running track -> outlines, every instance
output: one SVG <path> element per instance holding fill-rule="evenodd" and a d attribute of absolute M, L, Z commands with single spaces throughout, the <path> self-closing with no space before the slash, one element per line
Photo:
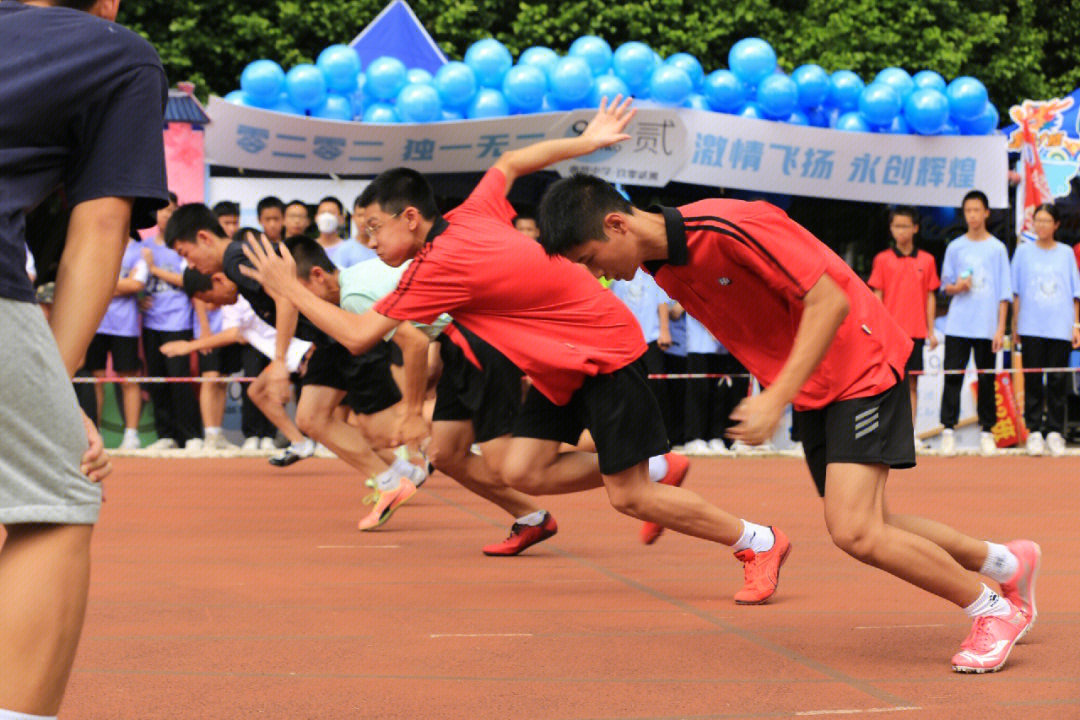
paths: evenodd
<path fill-rule="evenodd" d="M 1080 719 L 1080 458 L 922 458 L 917 469 L 892 475 L 891 509 L 928 515 L 989 539 L 1033 536 L 1044 548 L 1037 624 L 997 675 L 957 676 L 947 664 L 970 626 L 959 610 L 844 556 L 828 542 L 820 507 L 802 462 L 794 459 L 697 459 L 686 485 L 738 515 L 784 527 L 795 545 L 774 603 L 759 607 L 738 607 L 729 599 L 741 583 L 741 568 L 726 549 L 668 532 L 651 548 L 638 544 L 638 523 L 611 510 L 602 491 L 546 499 L 561 528 L 558 536 L 517 558 L 486 558 L 478 548 L 505 535 L 510 519 L 440 474 L 376 533 L 355 531 L 363 489 L 341 461 L 313 459 L 279 471 L 260 459 L 119 459 L 95 537 L 93 577 L 87 622 L 61 718 L 382 719 L 646 720 L 813 717 Z"/>

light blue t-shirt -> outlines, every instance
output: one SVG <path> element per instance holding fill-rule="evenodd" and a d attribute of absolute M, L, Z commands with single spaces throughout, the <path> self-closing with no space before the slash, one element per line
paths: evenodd
<path fill-rule="evenodd" d="M 1020 335 L 1071 341 L 1074 318 L 1074 299 L 1080 298 L 1080 273 L 1072 248 L 1059 243 L 1048 249 L 1041 248 L 1033 242 L 1025 242 L 1017 247 L 1012 263 L 1012 281 L 1014 292 L 1019 298 L 1019 313 L 1017 319 L 1017 329 Z"/>
<path fill-rule="evenodd" d="M 159 331 L 181 331 L 193 329 L 193 309 L 189 298 L 182 289 L 151 275 L 147 283 L 146 292 L 152 301 L 143 316 L 143 327 Z M 143 241 L 142 246 L 153 250 L 154 266 L 182 275 L 186 266 L 182 258 L 173 250 L 151 239 Z"/>
<path fill-rule="evenodd" d="M 720 351 L 721 345 L 709 332 L 704 325 L 687 313 L 686 329 L 686 343 L 688 353 L 703 354 L 716 353 Z"/>
<path fill-rule="evenodd" d="M 348 268 L 360 262 L 377 257 L 376 252 L 353 239 L 347 239 L 329 248 L 324 248 L 331 261 L 340 269 Z"/>
<path fill-rule="evenodd" d="M 967 292 L 951 296 L 946 321 L 946 335 L 957 337 L 992 340 L 997 329 L 999 308 L 1002 301 L 1011 302 L 1012 298 L 1011 274 L 1008 255 L 1004 244 L 993 236 L 985 240 L 973 241 L 965 235 L 955 239 L 947 245 L 940 278 L 943 286 L 955 283 L 963 273 L 970 273 L 973 287 Z"/>
<path fill-rule="evenodd" d="M 140 333 L 139 314 L 136 294 L 112 297 L 97 331 L 102 334 L 126 337 L 138 337 Z M 129 241 L 125 249 L 121 262 L 120 279 L 128 278 L 135 267 L 141 263 L 143 268 L 142 273 L 146 274 L 145 263 L 142 256 L 142 242 Z"/>
<path fill-rule="evenodd" d="M 397 267 L 388 266 L 376 257 L 356 264 L 339 271 L 338 278 L 340 289 L 339 305 L 342 309 L 355 314 L 362 315 L 372 308 L 376 303 L 395 289 L 411 260 Z M 437 338 L 452 320 L 450 316 L 444 313 L 429 324 L 413 322 L 415 326 L 433 340 Z M 384 339 L 389 341 L 396 331 L 395 327 Z"/>
<path fill-rule="evenodd" d="M 664 301 L 657 285 L 651 275 L 639 268 L 631 281 L 617 280 L 613 281 L 610 286 L 611 291 L 628 307 L 640 324 L 646 343 L 656 342 L 659 337 L 659 318 L 658 313 L 659 305 Z"/>

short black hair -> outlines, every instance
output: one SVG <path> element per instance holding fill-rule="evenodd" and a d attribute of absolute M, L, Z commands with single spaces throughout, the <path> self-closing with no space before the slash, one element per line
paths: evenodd
<path fill-rule="evenodd" d="M 512 224 L 516 225 L 519 220 L 531 220 L 535 222 L 538 221 L 534 214 L 527 212 L 522 212 L 513 217 Z"/>
<path fill-rule="evenodd" d="M 53 0 L 52 5 L 59 7 L 64 7 L 84 11 L 88 11 L 98 0 Z"/>
<path fill-rule="evenodd" d="M 314 240 L 305 236 L 297 235 L 289 238 L 285 241 L 285 245 L 296 262 L 297 276 L 305 279 L 309 277 L 313 268 L 318 267 L 329 273 L 333 273 L 337 268 L 330 259 L 321 244 Z"/>
<path fill-rule="evenodd" d="M 425 178 L 418 172 L 409 168 L 400 167 L 385 171 L 376 177 L 364 190 L 358 198 L 355 207 L 366 208 L 376 203 L 387 213 L 396 214 L 411 206 L 416 208 L 422 217 L 431 220 L 440 215 L 433 190 Z"/>
<path fill-rule="evenodd" d="M 899 205 L 890 209 L 889 216 L 889 223 L 898 216 L 904 216 L 908 218 L 916 225 L 920 225 L 920 216 L 918 212 L 914 207 L 905 205 Z"/>
<path fill-rule="evenodd" d="M 174 191 L 168 190 L 167 193 L 168 199 L 170 204 L 174 204 L 178 203 L 178 197 Z"/>
<path fill-rule="evenodd" d="M 327 202 L 331 202 L 335 204 L 338 209 L 339 214 L 344 214 L 344 208 L 340 200 L 333 196 L 326 196 L 320 200 L 317 206 Z"/>
<path fill-rule="evenodd" d="M 201 203 L 192 203 L 179 206 L 169 219 L 164 232 L 166 246 L 173 250 L 177 241 L 194 243 L 198 231 L 209 231 L 218 237 L 225 238 L 225 233 L 217 218 L 208 206 Z"/>
<path fill-rule="evenodd" d="M 240 207 L 238 203 L 231 201 L 220 201 L 213 206 L 212 211 L 217 218 L 223 217 L 221 216 L 231 215 L 240 216 Z"/>
<path fill-rule="evenodd" d="M 285 209 L 288 209 L 289 207 L 298 206 L 302 207 L 310 214 L 307 204 L 301 200 L 295 199 L 285 205 Z"/>
<path fill-rule="evenodd" d="M 985 193 L 979 190 L 972 190 L 966 193 L 961 204 L 961 209 L 970 200 L 976 200 L 980 201 L 985 209 L 989 209 L 988 197 Z"/>
<path fill-rule="evenodd" d="M 265 210 L 269 209 L 276 208 L 284 212 L 285 206 L 283 202 L 276 196 L 267 196 L 261 199 L 260 199 L 257 205 L 257 212 L 256 216 L 260 217 Z"/>
<path fill-rule="evenodd" d="M 540 242 L 549 255 L 561 255 L 586 242 L 604 238 L 603 223 L 604 217 L 611 212 L 633 213 L 633 205 L 607 182 L 592 175 L 577 173 L 570 177 L 556 181 L 546 191 L 539 205 Z"/>
<path fill-rule="evenodd" d="M 1060 223 L 1061 219 L 1060 215 L 1060 211 L 1054 203 L 1044 203 L 1037 206 L 1032 213 L 1032 219 L 1034 215 L 1040 212 L 1044 212 L 1050 215 L 1053 220 L 1057 223 Z"/>

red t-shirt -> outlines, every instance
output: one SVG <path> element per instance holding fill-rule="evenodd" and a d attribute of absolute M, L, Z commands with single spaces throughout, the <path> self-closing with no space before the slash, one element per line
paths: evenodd
<path fill-rule="evenodd" d="M 550 258 L 539 243 L 514 229 L 512 222 L 516 212 L 505 197 L 506 176 L 492 168 L 461 205 L 436 222 L 426 243 L 402 277 L 395 291 L 376 304 L 373 310 L 392 319 L 431 322 L 441 313 L 449 313 L 455 321 L 492 345 L 531 378 L 535 387 L 556 404 L 566 405 L 587 376 L 613 372 L 634 362 L 648 350 L 639 323 L 621 301 L 597 282 L 584 267 L 560 257 Z M 451 325 L 447 333 L 458 343 Z"/>
<path fill-rule="evenodd" d="M 796 410 L 818 409 L 837 401 L 874 395 L 889 389 L 902 377 L 913 343 L 860 278 L 834 252 L 777 208 L 765 203 L 711 198 L 675 209 L 661 208 L 666 222 L 669 259 L 645 264 L 660 286 L 702 324 L 766 386 L 772 383 L 788 359 L 802 315 L 804 296 L 825 273 L 845 292 L 851 307 L 823 359 L 794 399 Z"/>
<path fill-rule="evenodd" d="M 916 339 L 925 339 L 927 335 L 927 318 L 926 314 L 928 293 L 938 290 L 940 283 L 933 256 L 925 251 L 916 249 L 911 255 L 904 255 L 897 249 L 889 249 L 881 252 L 875 257 L 868 283 L 871 288 L 882 291 L 882 300 L 887 310 L 909 336 Z"/>

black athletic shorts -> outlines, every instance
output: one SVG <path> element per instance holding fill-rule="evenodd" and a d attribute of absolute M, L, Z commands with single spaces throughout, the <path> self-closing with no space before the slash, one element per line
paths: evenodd
<path fill-rule="evenodd" d="M 390 355 L 388 343 L 381 342 L 368 352 L 358 356 L 351 354 L 343 345 L 336 343 L 317 346 L 308 359 L 306 371 L 301 379 L 301 387 L 311 385 L 335 388 L 346 392 L 344 403 L 358 414 L 373 414 L 392 406 L 401 400 L 402 396 L 390 372 Z"/>
<path fill-rule="evenodd" d="M 242 352 L 243 346 L 239 344 L 232 344 L 227 346 L 213 348 L 204 355 L 201 351 L 197 355 L 200 374 L 208 372 L 216 372 L 223 376 L 242 371 Z"/>
<path fill-rule="evenodd" d="M 479 368 L 468 359 L 462 349 L 445 335 L 439 340 L 443 368 L 436 392 L 433 421 L 449 421 L 472 420 L 476 442 L 480 443 L 511 434 L 522 403 L 522 372 L 500 352 L 483 340 L 459 326 L 458 330 L 484 369 Z"/>
<path fill-rule="evenodd" d="M 613 475 L 671 450 L 659 405 L 649 385 L 644 359 L 640 358 L 629 365 L 616 371 L 587 378 L 566 406 L 557 406 L 534 387 L 530 388 L 514 428 L 513 436 L 552 440 L 576 444 L 583 430 L 590 430 L 596 445 L 601 473 Z"/>
<path fill-rule="evenodd" d="M 918 338 L 913 338 L 914 345 L 905 367 L 905 372 L 918 372 L 923 370 L 924 366 L 923 355 L 924 339 Z"/>
<path fill-rule="evenodd" d="M 87 350 L 85 359 L 84 368 L 90 372 L 106 370 L 107 355 L 112 355 L 112 367 L 115 372 L 130 373 L 137 372 L 141 367 L 138 351 L 139 343 L 139 338 L 98 333 L 93 338 Z"/>
<path fill-rule="evenodd" d="M 797 412 L 799 431 L 807 463 L 819 495 L 824 497 L 827 465 L 833 463 L 883 464 L 895 469 L 914 468 L 916 461 L 909 389 L 905 383 L 898 382 L 892 388 L 874 396 L 835 402 L 821 409 Z"/>

